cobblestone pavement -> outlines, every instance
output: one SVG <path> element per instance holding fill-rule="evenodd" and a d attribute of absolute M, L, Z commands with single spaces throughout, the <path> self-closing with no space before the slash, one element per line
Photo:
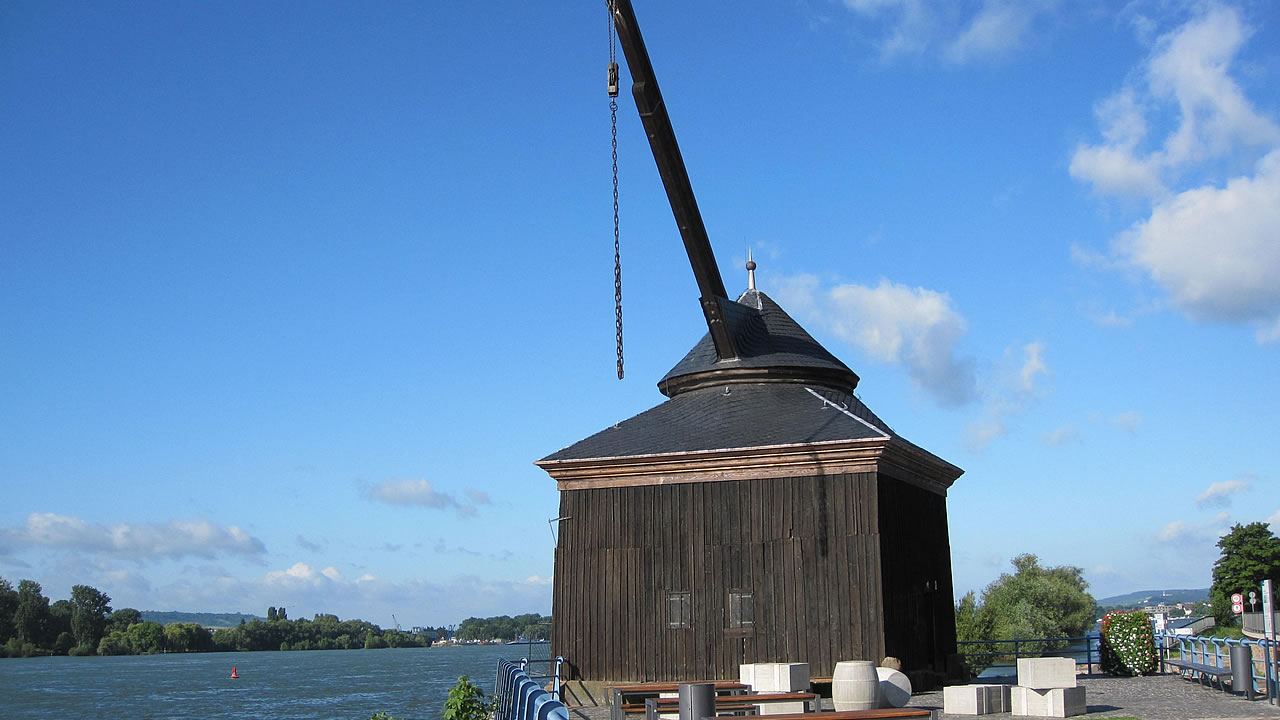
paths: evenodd
<path fill-rule="evenodd" d="M 1230 720 L 1245 718 L 1280 720 L 1280 706 L 1268 704 L 1265 699 L 1252 701 L 1172 675 L 1161 675 L 1152 677 L 1118 678 L 1107 676 L 1080 676 L 1079 683 L 1086 688 L 1087 714 L 1076 717 L 1093 718 L 1135 717 L 1141 720 Z M 941 710 L 943 706 L 941 690 L 913 695 L 907 706 Z M 603 707 L 576 707 L 570 709 L 571 717 L 581 720 L 609 720 L 608 708 Z M 1008 714 L 981 716 L 940 714 L 941 720 L 972 720 L 976 717 L 1014 717 Z M 830 709 L 830 700 L 826 699 L 825 708 Z"/>

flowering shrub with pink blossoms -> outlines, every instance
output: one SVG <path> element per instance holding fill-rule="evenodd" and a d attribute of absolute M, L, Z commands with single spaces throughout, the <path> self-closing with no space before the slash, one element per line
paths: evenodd
<path fill-rule="evenodd" d="M 1100 643 L 1101 665 L 1103 672 L 1120 675 L 1144 675 L 1156 673 L 1159 662 L 1154 640 L 1154 634 L 1150 617 L 1141 611 L 1107 613 L 1102 622 Z"/>

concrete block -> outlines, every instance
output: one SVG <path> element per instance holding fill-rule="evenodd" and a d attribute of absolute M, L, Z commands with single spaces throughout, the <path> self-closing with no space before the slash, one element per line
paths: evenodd
<path fill-rule="evenodd" d="M 1018 686 L 1040 690 L 1058 688 L 1076 688 L 1076 662 L 1070 658 L 1022 658 L 1017 660 Z"/>
<path fill-rule="evenodd" d="M 740 682 L 747 684 L 756 692 L 779 692 L 808 691 L 810 687 L 809 665 L 805 663 L 757 663 L 750 665 L 740 665 Z M 774 703 L 756 706 L 760 713 L 800 713 L 805 711 L 804 703 Z"/>
<path fill-rule="evenodd" d="M 1085 713 L 1087 709 L 1084 687 L 1040 689 L 1018 686 L 1011 689 L 1011 703 L 1010 712 L 1014 715 L 1045 717 L 1068 717 Z"/>
<path fill-rule="evenodd" d="M 807 663 L 777 663 L 775 669 L 775 677 L 779 692 L 795 692 L 808 691 L 811 685 L 810 668 Z"/>
<path fill-rule="evenodd" d="M 1006 713 L 1010 711 L 1011 703 L 1011 686 L 1005 685 L 983 685 L 982 687 L 986 695 L 986 703 L 990 713 Z"/>
<path fill-rule="evenodd" d="M 1003 685 L 965 685 L 961 686 L 944 686 L 944 714 L 976 715 L 1009 712 L 1010 687 Z"/>

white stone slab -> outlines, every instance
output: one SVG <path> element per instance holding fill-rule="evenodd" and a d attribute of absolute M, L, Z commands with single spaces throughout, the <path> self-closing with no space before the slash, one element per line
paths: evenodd
<path fill-rule="evenodd" d="M 1018 686 L 1041 690 L 1057 688 L 1076 688 L 1076 662 L 1070 658 L 1019 658 L 1017 662 Z"/>
<path fill-rule="evenodd" d="M 987 713 L 985 695 L 977 686 L 968 685 L 958 686 L 944 686 L 944 713 L 948 715 L 979 715 Z"/>
<path fill-rule="evenodd" d="M 1045 717 L 1068 717 L 1085 713 L 1087 709 L 1084 687 L 1040 689 L 1018 686 L 1011 689 L 1011 704 L 1010 711 L 1014 715 Z"/>

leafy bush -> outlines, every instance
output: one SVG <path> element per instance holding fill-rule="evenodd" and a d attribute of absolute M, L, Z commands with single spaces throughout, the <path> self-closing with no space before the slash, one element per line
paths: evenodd
<path fill-rule="evenodd" d="M 1108 613 L 1102 620 L 1100 650 L 1102 671 L 1118 675 L 1145 675 L 1155 673 L 1158 666 L 1158 657 L 1155 649 L 1154 634 L 1150 619 L 1143 611 Z"/>
<path fill-rule="evenodd" d="M 478 687 L 470 682 L 468 676 L 461 676 L 451 690 L 444 704 L 444 720 L 485 720 L 490 717 L 493 709 L 493 701 L 485 699 L 483 691 Z"/>

